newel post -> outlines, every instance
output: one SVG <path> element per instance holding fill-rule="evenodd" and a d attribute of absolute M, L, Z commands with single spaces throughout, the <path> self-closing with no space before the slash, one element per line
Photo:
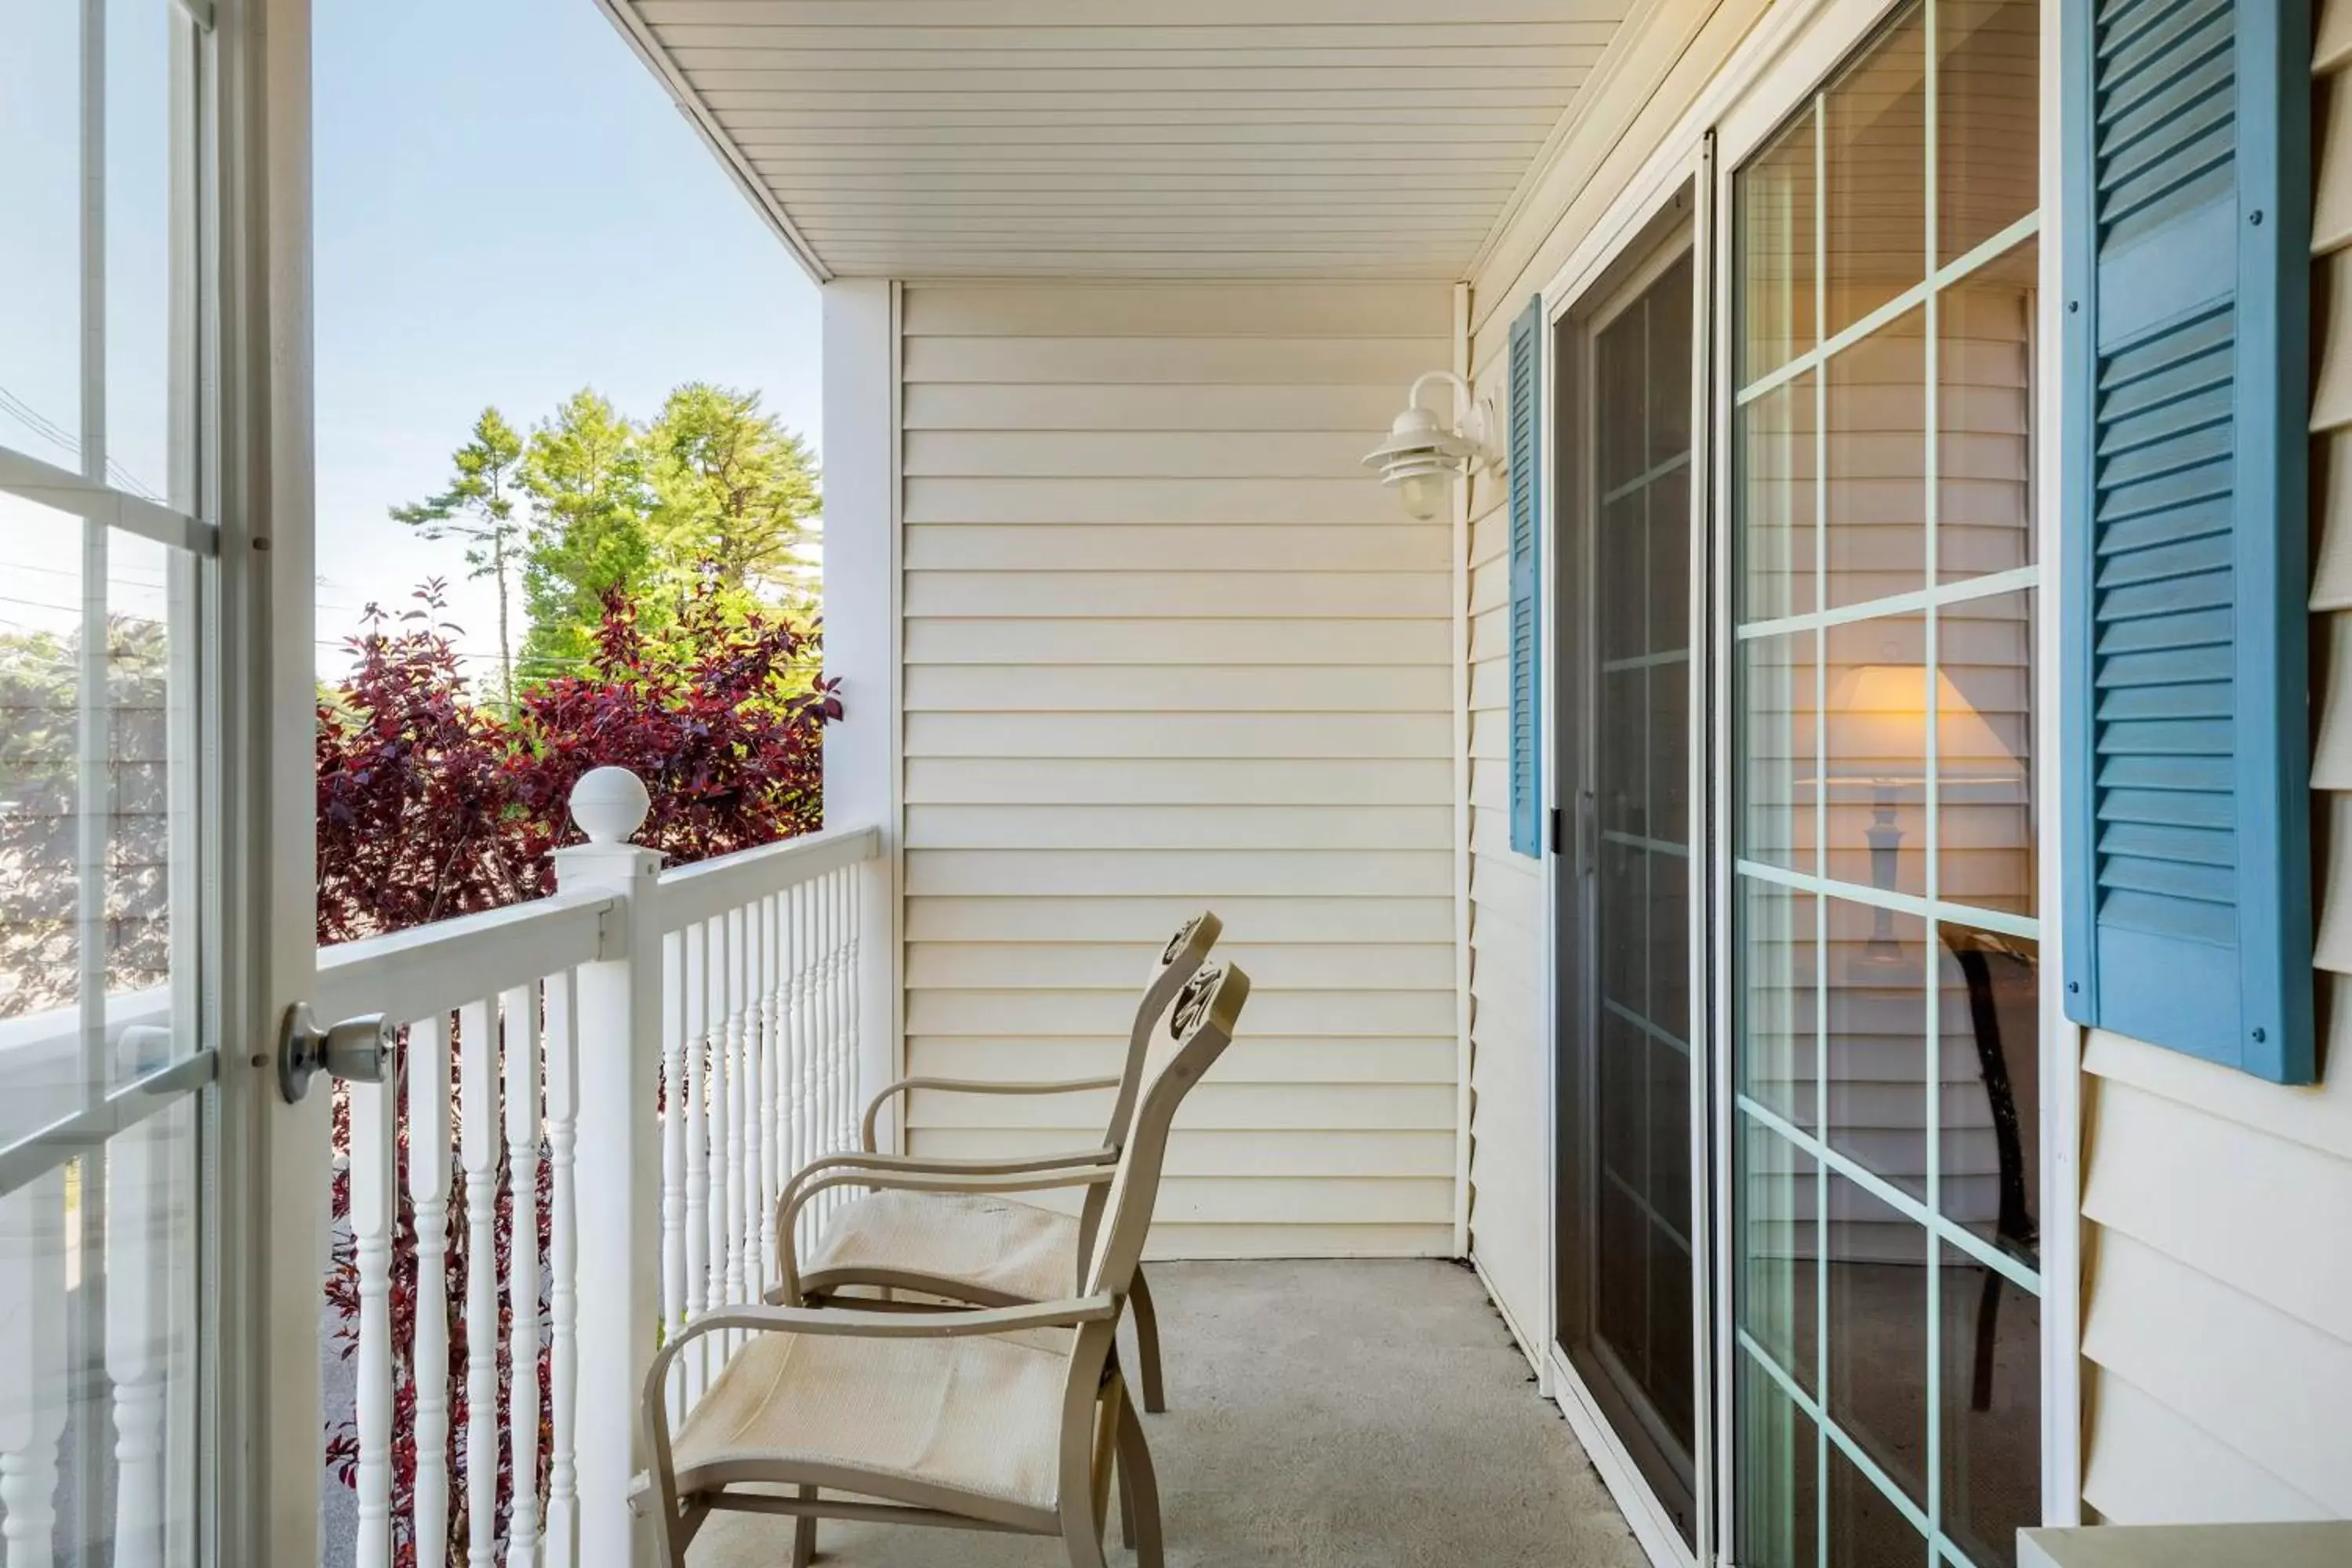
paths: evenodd
<path fill-rule="evenodd" d="M 560 893 L 606 892 L 617 898 L 603 930 L 599 959 L 578 971 L 577 1262 L 578 1267 L 576 1444 L 582 1568 L 637 1568 L 655 1560 L 650 1521 L 638 1521 L 626 1503 L 631 1479 L 646 1459 L 637 1450 L 637 1410 L 642 1380 L 658 1344 L 660 1126 L 656 1112 L 660 1053 L 661 963 L 655 897 L 662 856 L 628 842 L 648 815 L 649 798 L 643 782 L 625 769 L 604 766 L 583 775 L 571 795 L 571 814 L 590 842 L 553 852 Z"/>

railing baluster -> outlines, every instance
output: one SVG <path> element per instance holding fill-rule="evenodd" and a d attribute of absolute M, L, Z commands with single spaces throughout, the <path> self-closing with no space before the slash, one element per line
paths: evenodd
<path fill-rule="evenodd" d="M 499 1426 L 497 1404 L 498 1292 L 495 1222 L 500 1132 L 497 1031 L 490 1002 L 469 1003 L 459 1008 L 460 1094 L 460 1154 L 464 1172 L 467 1237 L 466 1257 L 467 1561 L 471 1568 L 488 1568 L 494 1563 L 499 1462 Z"/>
<path fill-rule="evenodd" d="M 60 1165 L 0 1199 L 0 1562 L 47 1564 L 52 1561 L 59 1445 L 68 1418 L 67 1308 L 64 1237 L 66 1175 Z"/>
<path fill-rule="evenodd" d="M 509 1256 L 508 1296 L 509 1359 L 508 1439 L 511 1457 L 512 1487 L 508 1526 L 507 1568 L 537 1568 L 540 1529 L 538 1484 L 541 1395 L 540 1352 L 540 1272 L 538 1182 L 541 1161 L 541 1117 L 540 1103 L 540 989 L 533 985 L 507 990 L 502 996 L 506 1139 L 512 1240 Z"/>
<path fill-rule="evenodd" d="M 764 1291 L 767 1277 L 760 1214 L 771 1150 L 763 1134 L 761 1110 L 766 1085 L 758 990 L 758 956 L 760 934 L 760 905 L 755 900 L 740 910 L 741 947 L 732 972 L 743 1015 L 745 1194 L 740 1221 L 747 1301 L 757 1301 Z"/>
<path fill-rule="evenodd" d="M 394 1091 L 390 1083 L 348 1085 L 350 1133 L 350 1212 L 360 1306 L 360 1331 L 355 1373 L 357 1562 L 361 1568 L 383 1568 L 392 1561 L 393 1350 L 390 1308 L 392 1233 L 396 1205 L 394 1158 Z"/>
<path fill-rule="evenodd" d="M 105 1157 L 105 1367 L 113 1390 L 114 1474 L 113 1568 L 163 1568 L 164 1552 L 167 1373 L 173 1330 L 172 1241 L 184 1216 L 174 1160 L 189 1137 L 175 1116 L 155 1116 L 112 1137 Z M 125 1068 L 137 1073 L 168 1065 L 172 1037 L 168 1030 L 133 1027 L 123 1031 L 121 1048 Z"/>
<path fill-rule="evenodd" d="M 857 1083 L 857 1059 L 851 1012 L 855 989 L 850 960 L 856 927 L 854 871 L 845 868 L 834 872 L 835 920 L 834 981 L 836 1013 L 835 1045 L 839 1080 L 838 1114 L 835 1134 L 837 1147 L 848 1147 L 853 1140 Z"/>
<path fill-rule="evenodd" d="M 420 1543 L 419 1559 L 439 1558 L 448 1539 L 450 1413 L 448 1401 L 447 1287 L 447 1214 L 450 1191 L 451 1114 L 451 1036 L 448 1014 L 438 1014 L 411 1026 L 407 1063 L 408 1176 L 417 1245 L 417 1280 L 411 1361 L 416 1388 L 413 1421 L 416 1455 L 413 1491 L 415 1539 Z"/>
<path fill-rule="evenodd" d="M 574 1167 L 578 1104 L 575 971 L 563 969 L 546 979 L 546 1113 L 551 1158 L 550 1290 L 551 1342 L 551 1467 L 546 1526 L 546 1561 L 550 1568 L 571 1568 L 577 1559 L 577 1485 L 574 1443 L 577 1373 L 576 1316 L 577 1308 L 576 1206 Z"/>
<path fill-rule="evenodd" d="M 703 923 L 708 952 L 703 975 L 709 1058 L 709 1156 L 710 1188 L 706 1215 L 707 1299 L 714 1308 L 727 1304 L 727 1155 L 730 1067 L 726 1050 L 723 921 L 715 919 Z M 730 1352 L 722 1335 L 707 1338 L 714 1357 L 713 1374 L 725 1364 Z"/>
<path fill-rule="evenodd" d="M 714 922 L 723 944 L 724 960 L 714 977 L 719 985 L 719 1004 L 724 1013 L 724 1047 L 727 1061 L 727 1203 L 725 1212 L 726 1301 L 731 1305 L 748 1300 L 743 1242 L 747 1213 L 747 1143 L 745 1130 L 749 1079 L 743 1013 L 742 961 L 745 931 L 740 908 Z"/>
<path fill-rule="evenodd" d="M 686 1096 L 686 1210 L 685 1214 L 686 1303 L 688 1318 L 698 1316 L 714 1304 L 709 1292 L 708 1207 L 709 1186 L 708 1103 L 708 1056 L 706 1047 L 705 931 L 700 925 L 689 925 L 680 933 L 683 954 L 682 1009 Z M 707 1349 L 699 1343 L 684 1357 L 683 1397 L 688 1405 L 699 1395 L 709 1367 Z"/>
<path fill-rule="evenodd" d="M 773 895 L 761 899 L 757 905 L 756 994 L 760 1028 L 762 1091 L 760 1106 L 763 1181 L 759 1196 L 762 1293 L 781 1276 L 774 1207 L 783 1181 L 789 1174 L 779 1163 L 785 1157 L 779 1140 L 779 1098 L 781 1091 L 782 1056 L 776 988 L 777 944 L 780 917 L 777 899 Z"/>
<path fill-rule="evenodd" d="M 812 998 L 808 985 L 809 918 L 808 889 L 803 883 L 790 889 L 791 910 L 790 1008 L 793 1023 L 793 1114 L 795 1169 L 804 1165 L 817 1156 L 814 1137 L 814 1059 Z M 806 1253 L 814 1239 L 814 1205 L 803 1205 L 796 1244 Z"/>
<path fill-rule="evenodd" d="M 854 1146 L 857 1135 L 854 1119 L 862 1113 L 865 1097 L 866 1041 L 861 994 L 861 933 L 864 928 L 865 867 L 852 866 L 842 869 L 845 914 L 842 990 L 845 1025 L 845 1070 L 849 1087 L 849 1121 L 845 1123 L 845 1146 Z"/>
<path fill-rule="evenodd" d="M 661 1321 L 669 1332 L 682 1326 L 688 1313 L 687 1217 L 688 1119 L 687 1049 L 684 933 L 673 931 L 662 937 L 662 1057 L 663 1175 L 661 1220 L 662 1262 Z M 683 1409 L 673 1409 L 673 1417 L 683 1417 Z"/>
<path fill-rule="evenodd" d="M 824 877 L 818 887 L 824 912 L 823 981 L 825 1011 L 824 1038 L 827 1079 L 826 1119 L 822 1152 L 835 1152 L 846 1146 L 839 1132 L 845 1115 L 847 1087 L 841 1058 L 841 1016 L 838 975 L 838 947 L 840 921 L 838 872 Z M 846 1195 L 845 1188 L 829 1189 L 827 1213 L 836 1210 Z"/>

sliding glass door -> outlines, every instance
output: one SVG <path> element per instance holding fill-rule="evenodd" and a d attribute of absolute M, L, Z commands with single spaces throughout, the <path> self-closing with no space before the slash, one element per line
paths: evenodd
<path fill-rule="evenodd" d="M 1921 0 L 1905 6 L 1733 171 L 1728 208 L 1730 536 L 1729 988 L 1737 1560 L 1754 1568 L 2013 1562 L 2015 1527 L 2039 1518 L 2038 952 L 2032 754 L 2039 572 L 2033 547 L 2039 16 L 2032 0 Z"/>
<path fill-rule="evenodd" d="M 1560 1087 L 1559 1346 L 1686 1541 L 1696 1541 L 1694 1247 L 1691 1022 L 1692 803 L 1693 261 L 1686 199 L 1675 202 L 1663 239 L 1626 258 L 1623 279 L 1596 310 L 1574 312 L 1560 327 L 1562 472 L 1572 477 L 1559 583 L 1562 772 L 1580 824 L 1571 873 L 1559 883 L 1562 945 L 1558 1081 Z"/>

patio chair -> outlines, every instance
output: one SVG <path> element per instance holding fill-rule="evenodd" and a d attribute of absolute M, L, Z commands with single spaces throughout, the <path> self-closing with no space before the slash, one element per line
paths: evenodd
<path fill-rule="evenodd" d="M 824 1305 L 852 1289 L 913 1293 L 989 1308 L 1061 1299 L 1076 1294 L 1079 1265 L 1100 1218 L 1105 1193 L 1099 1178 L 1119 1153 L 1154 1026 L 1210 953 L 1223 931 L 1216 914 L 1204 910 L 1180 928 L 1160 954 L 1134 1019 L 1120 1074 L 1083 1079 L 1015 1082 L 920 1077 L 892 1083 L 875 1095 L 862 1122 L 864 1152 L 822 1158 L 798 1172 L 779 1196 L 776 1235 L 792 1238 L 800 1209 L 822 1191 L 845 1185 L 873 1189 L 836 1213 L 805 1261 L 793 1246 L 782 1248 L 782 1279 L 765 1300 L 782 1305 Z M 914 1091 L 992 1095 L 1046 1095 L 1107 1089 L 1117 1091 L 1103 1139 L 1097 1147 L 1009 1160 L 961 1161 L 874 1153 L 876 1123 L 884 1104 Z M 1160 1339 L 1148 1281 L 1139 1269 L 1131 1293 L 1143 1408 L 1155 1415 L 1166 1409 Z M 1080 1212 L 1075 1216 L 1001 1195 L 1011 1191 L 1038 1191 L 1085 1186 Z M 1033 1177 L 1020 1187 L 972 1187 L 973 1179 Z"/>
<path fill-rule="evenodd" d="M 1135 1277 L 1159 1186 L 1170 1124 L 1183 1097 L 1227 1045 L 1250 987 L 1245 973 L 1230 964 L 1204 967 L 1184 985 L 1167 1029 L 1150 1043 L 1132 1116 L 1115 1163 L 1097 1170 L 1104 1202 L 1076 1292 L 1063 1300 L 979 1310 L 895 1311 L 761 1306 L 721 1309 L 692 1321 L 656 1354 L 645 1383 L 641 1418 L 649 1470 L 638 1479 L 637 1506 L 656 1508 L 665 1563 L 685 1568 L 688 1545 L 714 1509 L 793 1518 L 793 1568 L 806 1568 L 820 1518 L 1004 1531 L 1059 1538 L 1074 1568 L 1106 1568 L 1103 1537 L 1113 1469 L 1118 1470 L 1141 1568 L 1164 1564 L 1156 1480 L 1141 1425 L 1131 1409 L 1116 1356 L 1116 1326 Z M 673 1433 L 669 1415 L 669 1372 L 683 1350 L 714 1332 L 750 1336 Z M 1021 1178 L 966 1178 L 977 1185 Z"/>

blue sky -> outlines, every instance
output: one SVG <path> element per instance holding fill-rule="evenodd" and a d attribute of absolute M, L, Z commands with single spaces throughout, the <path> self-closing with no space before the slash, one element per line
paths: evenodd
<path fill-rule="evenodd" d="M 592 0 L 406 0 L 393 5 L 318 0 L 314 10 L 320 637 L 333 643 L 369 598 L 396 604 L 425 575 L 449 576 L 464 647 L 485 657 L 496 649 L 494 600 L 488 582 L 467 583 L 455 542 L 428 543 L 386 518 L 386 508 L 428 495 L 445 484 L 450 455 L 484 404 L 496 404 L 520 428 L 586 384 L 643 418 L 677 383 L 698 378 L 760 391 L 788 425 L 819 441 L 819 293 Z"/>
<path fill-rule="evenodd" d="M 430 575 L 450 578 L 451 611 L 478 671 L 495 658 L 495 596 L 488 582 L 467 582 L 457 545 L 424 541 L 385 515 L 445 486 L 450 454 L 487 403 L 523 428 L 585 384 L 642 419 L 676 384 L 697 378 L 759 391 L 788 425 L 820 441 L 818 293 L 592 0 L 317 0 L 314 7 L 319 629 L 322 671 L 342 668 L 341 641 L 370 598 L 404 608 L 410 589 Z M 80 467 L 79 7 L 58 0 L 0 0 L 0 444 L 68 468 Z M 117 482 L 152 494 L 163 490 L 168 195 L 166 26 L 171 0 L 107 0 L 107 240 L 109 453 Z M 79 617 L 79 526 L 62 514 L 11 500 L 0 505 L 10 580 L 0 584 L 0 630 L 69 628 Z M 118 608 L 154 612 L 163 571 L 157 550 L 118 535 L 110 591 Z"/>

